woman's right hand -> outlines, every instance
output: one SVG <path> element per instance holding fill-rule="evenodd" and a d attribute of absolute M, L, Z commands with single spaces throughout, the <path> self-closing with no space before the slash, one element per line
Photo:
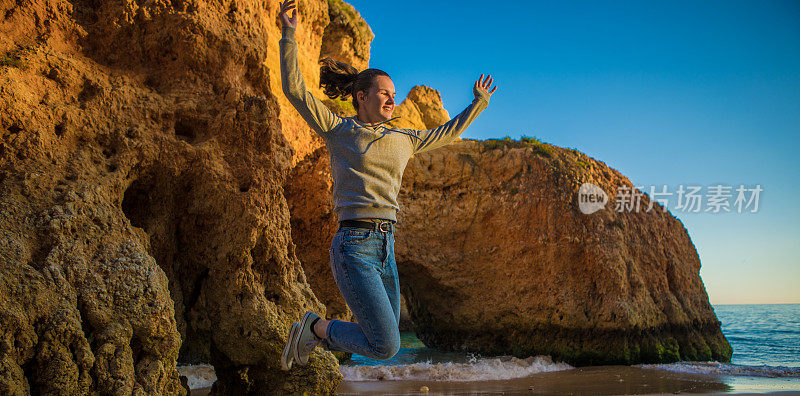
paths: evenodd
<path fill-rule="evenodd" d="M 296 29 L 297 23 L 297 12 L 295 4 L 295 0 L 287 0 L 279 3 L 280 10 L 279 15 L 284 26 L 289 26 Z M 291 18 L 287 15 L 289 11 L 292 11 L 292 15 Z"/>

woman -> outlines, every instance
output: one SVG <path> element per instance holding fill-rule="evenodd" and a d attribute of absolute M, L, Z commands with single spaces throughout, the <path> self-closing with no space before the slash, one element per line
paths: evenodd
<path fill-rule="evenodd" d="M 400 297 L 398 277 L 394 254 L 394 225 L 398 208 L 397 199 L 405 166 L 412 155 L 444 146 L 456 139 L 488 104 L 490 96 L 497 88 L 488 91 L 492 81 L 491 76 L 481 76 L 472 89 L 476 98 L 462 113 L 443 125 L 429 130 L 400 129 L 383 125 L 393 119 L 395 88 L 387 73 L 377 69 L 369 69 L 359 72 L 351 66 L 328 58 L 321 61 L 321 84 L 327 97 L 346 99 L 351 96 L 357 115 L 353 117 L 341 117 L 333 113 L 306 89 L 297 61 L 297 47 L 294 40 L 297 18 L 294 0 L 281 2 L 282 37 L 280 42 L 282 88 L 289 101 L 309 125 L 324 141 L 330 154 L 334 203 L 340 226 L 333 238 L 330 250 L 331 268 L 335 281 L 358 323 L 322 319 L 314 312 L 306 312 L 301 321 L 292 325 L 281 360 L 283 370 L 290 370 L 293 360 L 304 366 L 314 348 L 320 345 L 327 350 L 352 352 L 375 359 L 389 359 L 397 353 L 400 345 L 399 325 Z"/>

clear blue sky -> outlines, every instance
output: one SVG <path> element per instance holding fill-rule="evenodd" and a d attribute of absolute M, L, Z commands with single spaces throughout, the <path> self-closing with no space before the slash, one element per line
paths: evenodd
<path fill-rule="evenodd" d="M 622 172 L 637 186 L 666 185 L 671 193 L 681 185 L 700 185 L 704 190 L 716 183 L 732 187 L 761 185 L 758 213 L 688 213 L 675 209 L 675 195 L 667 207 L 685 224 L 702 260 L 701 275 L 713 304 L 800 302 L 800 95 L 800 1 L 628 1 L 534 2 L 421 1 L 385 2 L 350 0 L 374 31 L 370 65 L 388 72 L 396 85 L 398 104 L 414 85 L 424 84 L 440 91 L 451 117 L 459 113 L 472 101 L 472 85 L 481 73 L 492 74 L 498 88 L 489 106 L 461 137 L 475 138 L 535 136 L 548 143 L 577 149 Z"/>

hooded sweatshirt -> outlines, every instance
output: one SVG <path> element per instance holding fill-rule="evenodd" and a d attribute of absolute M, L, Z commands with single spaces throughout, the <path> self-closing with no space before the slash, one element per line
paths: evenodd
<path fill-rule="evenodd" d="M 295 28 L 283 26 L 280 42 L 282 89 L 289 101 L 313 130 L 325 141 L 330 157 L 331 170 L 334 182 L 333 189 L 334 210 L 337 214 L 339 221 L 354 219 L 386 219 L 396 223 L 396 214 L 399 209 L 397 200 L 405 167 L 412 155 L 432 150 L 446 145 L 454 141 L 489 104 L 489 94 L 483 90 L 474 88 L 475 99 L 466 109 L 446 123 L 436 128 L 424 130 L 403 129 L 385 125 L 389 120 L 374 124 L 366 124 L 355 117 L 342 117 L 335 114 L 307 90 L 300 72 L 297 56 L 297 46 L 294 40 Z"/>

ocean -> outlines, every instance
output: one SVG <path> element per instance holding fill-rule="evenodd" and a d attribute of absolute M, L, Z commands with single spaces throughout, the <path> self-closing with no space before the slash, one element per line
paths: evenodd
<path fill-rule="evenodd" d="M 547 356 L 533 356 L 523 359 L 507 356 L 485 357 L 477 354 L 438 351 L 427 347 L 410 332 L 401 333 L 401 349 L 392 359 L 380 361 L 353 354 L 352 360 L 339 366 L 345 380 L 339 388 L 340 394 L 367 394 L 382 393 L 403 394 L 418 393 L 421 384 L 435 394 L 467 394 L 480 393 L 501 394 L 530 393 L 537 383 L 537 393 L 614 394 L 637 394 L 686 392 L 701 393 L 758 393 L 784 391 L 800 391 L 800 304 L 753 305 L 715 305 L 714 310 L 722 325 L 722 330 L 734 350 L 731 363 L 707 362 L 681 362 L 666 364 L 647 364 L 628 366 L 576 368 L 562 362 L 555 362 Z M 178 370 L 190 375 L 191 388 L 209 386 L 214 377 L 196 373 L 202 366 L 182 366 Z"/>
<path fill-rule="evenodd" d="M 777 304 L 773 305 L 720 305 L 714 306 L 715 313 L 722 324 L 722 331 L 733 347 L 732 363 L 751 366 L 771 366 L 800 367 L 800 304 Z"/>
<path fill-rule="evenodd" d="M 800 308 L 800 304 L 776 304 L 772 305 L 715 305 L 714 310 L 722 325 L 722 330 L 734 350 L 729 371 L 740 369 L 754 375 L 761 371 L 766 375 L 772 375 L 776 370 L 788 373 L 800 373 Z M 370 371 L 380 371 L 379 367 L 419 365 L 426 367 L 444 366 L 454 371 L 450 374 L 430 373 L 431 379 L 472 380 L 474 375 L 488 379 L 502 379 L 529 373 L 520 369 L 518 364 L 503 364 L 511 359 L 480 357 L 480 355 L 437 351 L 426 347 L 410 332 L 401 334 L 401 349 L 392 359 L 380 361 L 353 354 L 352 362 L 344 364 L 342 371 L 346 374 L 345 379 L 362 380 L 375 377 L 381 374 L 369 375 Z M 567 369 L 565 365 L 552 362 L 543 357 L 530 363 L 530 372 Z M 423 377 L 410 368 L 404 366 L 403 371 L 416 377 Z M 657 365 L 669 367 L 680 367 L 682 362 L 669 365 Z M 470 375 L 462 375 L 460 371 L 470 371 Z M 392 375 L 383 379 L 396 379 Z"/>

